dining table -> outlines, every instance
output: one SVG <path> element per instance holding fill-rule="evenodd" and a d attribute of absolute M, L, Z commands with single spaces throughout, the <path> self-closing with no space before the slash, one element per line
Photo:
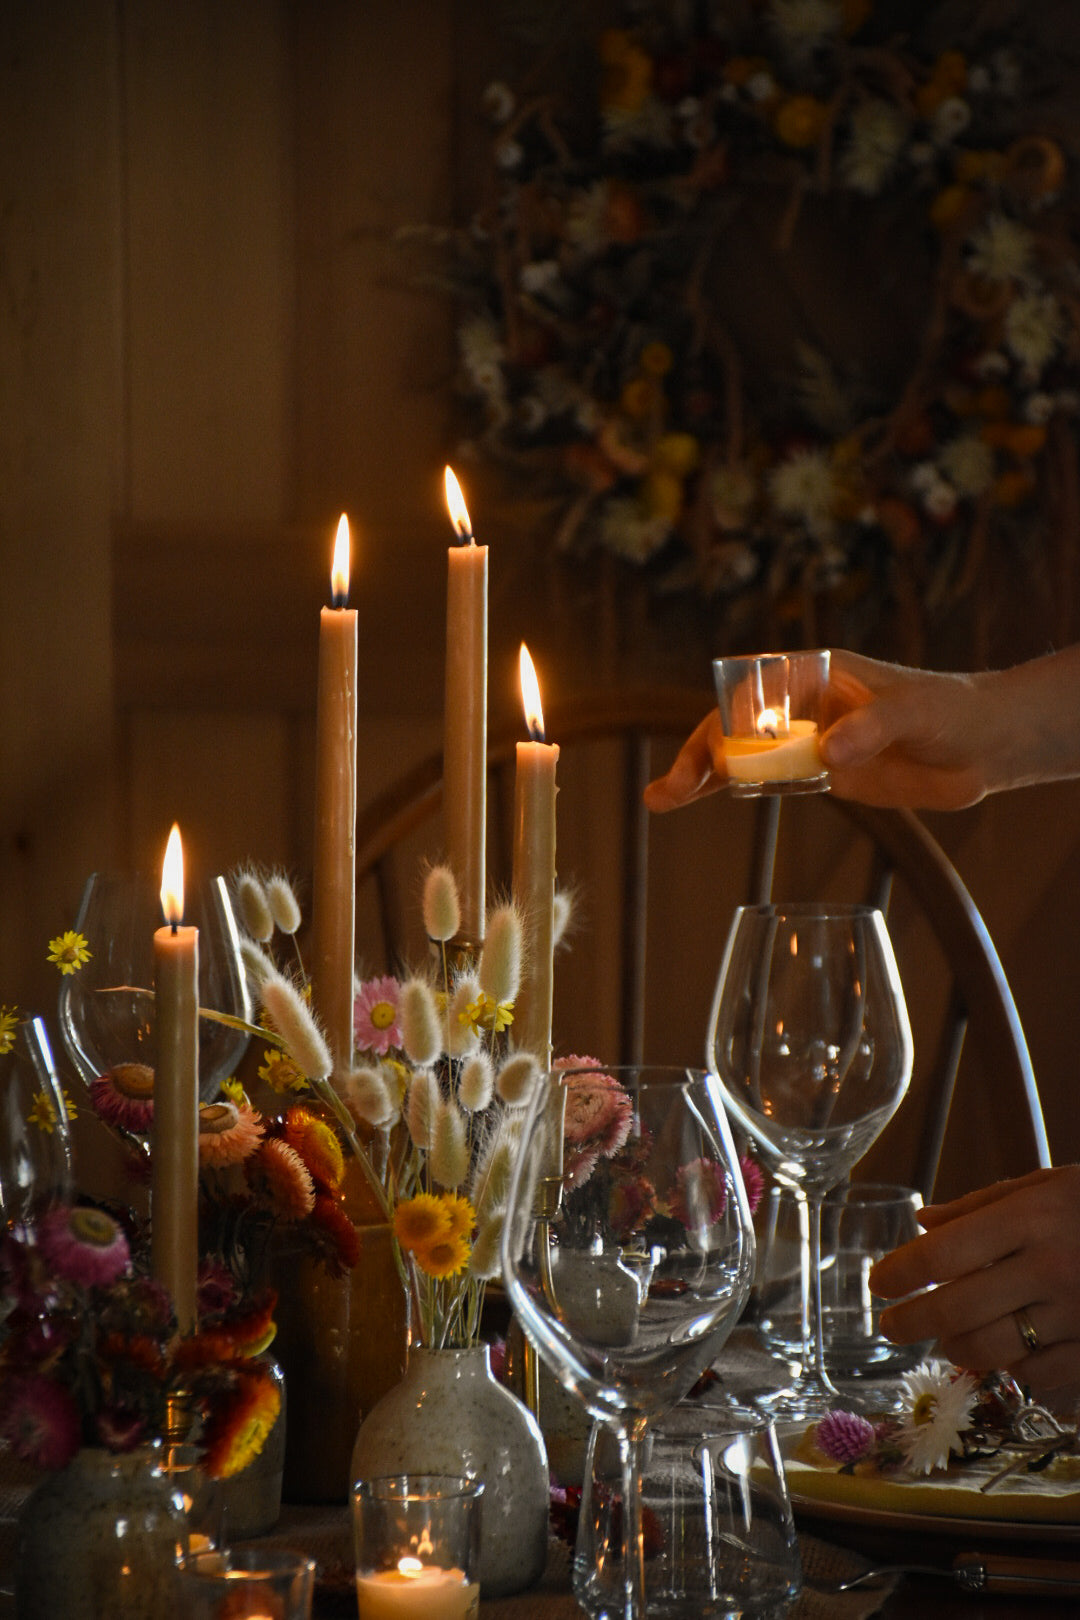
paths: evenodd
<path fill-rule="evenodd" d="M 883 1522 L 872 1515 L 846 1515 L 794 1498 L 793 1505 L 803 1567 L 803 1590 L 790 1612 L 789 1620 L 918 1620 L 1052 1620 L 1080 1616 L 1080 1522 L 1032 1528 L 964 1525 L 956 1530 L 944 1523 Z M 295 1548 L 314 1558 L 317 1570 L 313 1620 L 339 1620 L 356 1615 L 351 1514 L 347 1503 L 285 1503 L 275 1528 L 261 1541 L 264 1545 Z M 531 1589 L 503 1597 L 481 1596 L 479 1620 L 576 1620 L 583 1613 L 572 1593 L 572 1526 L 564 1514 L 553 1516 L 545 1572 Z M 1063 1580 L 1061 1592 L 964 1591 L 951 1575 L 952 1560 L 961 1552 L 1039 1560 L 1043 1573 Z M 0 1443 L 0 1620 L 12 1620 L 18 1517 L 36 1477 Z M 780 1377 L 775 1359 L 762 1352 L 750 1324 L 738 1328 L 714 1367 L 718 1386 L 730 1399 L 753 1400 Z M 905 1563 L 933 1566 L 940 1574 L 895 1574 L 839 1594 L 836 1583 L 873 1567 Z"/>

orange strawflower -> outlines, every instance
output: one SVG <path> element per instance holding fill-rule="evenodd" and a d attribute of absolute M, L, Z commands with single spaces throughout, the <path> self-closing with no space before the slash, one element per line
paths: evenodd
<path fill-rule="evenodd" d="M 285 1140 L 299 1155 L 317 1183 L 330 1192 L 339 1188 L 345 1173 L 344 1153 L 338 1136 L 332 1127 L 305 1108 L 296 1105 L 289 1109 L 285 1117 Z"/>
<path fill-rule="evenodd" d="M 340 1274 L 355 1267 L 360 1257 L 360 1242 L 358 1230 L 339 1201 L 326 1194 L 320 1194 L 316 1197 L 312 1220 L 313 1224 L 322 1229 L 332 1244 L 333 1252 L 327 1263 L 333 1272 Z"/>
<path fill-rule="evenodd" d="M 211 1478 L 227 1478 L 243 1469 L 261 1450 L 280 1413 L 280 1392 L 275 1382 L 266 1372 L 254 1366 L 247 1366 L 238 1374 L 235 1392 L 210 1418 L 206 1428 L 203 1467 Z"/>
<path fill-rule="evenodd" d="M 245 1168 L 248 1182 L 256 1196 L 262 1199 L 281 1220 L 298 1221 L 310 1215 L 315 1205 L 315 1190 L 312 1177 L 302 1158 L 292 1146 L 277 1138 L 270 1138 L 246 1161 Z"/>

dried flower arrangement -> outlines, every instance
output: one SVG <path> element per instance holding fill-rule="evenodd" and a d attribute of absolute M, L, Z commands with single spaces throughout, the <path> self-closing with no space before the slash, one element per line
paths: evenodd
<path fill-rule="evenodd" d="M 231 1277 L 219 1265 L 204 1265 L 200 1274 L 198 1332 L 181 1340 L 167 1292 L 149 1276 L 146 1236 L 129 1217 L 123 1223 L 101 1206 L 60 1205 L 0 1240 L 0 1301 L 5 1319 L 0 1351 L 0 1432 L 20 1458 L 47 1469 L 62 1469 L 84 1444 L 124 1453 L 164 1434 L 170 1397 L 183 1394 L 187 1409 L 196 1419 L 204 1469 L 213 1477 L 226 1477 L 244 1468 L 261 1449 L 280 1411 L 280 1390 L 257 1356 L 273 1336 L 273 1293 L 263 1292 L 241 1297 Z"/>
<path fill-rule="evenodd" d="M 461 368 L 472 448 L 528 482 L 561 551 L 614 553 L 663 594 L 689 590 L 724 605 L 727 626 L 751 623 L 767 600 L 775 624 L 812 617 L 814 600 L 846 607 L 897 600 L 915 618 L 939 616 L 971 590 L 996 536 L 1020 553 L 1049 458 L 1069 451 L 1077 403 L 1078 320 L 1074 183 L 1064 149 L 1038 126 L 1041 86 L 1052 64 L 995 37 L 984 55 L 921 52 L 913 30 L 897 37 L 868 0 L 775 0 L 678 8 L 646 0 L 561 64 L 563 83 L 580 83 L 584 48 L 595 99 L 584 111 L 567 94 L 489 85 L 484 107 L 492 129 L 490 176 L 481 209 L 452 242 Z M 712 276 L 744 232 L 780 258 L 776 278 L 796 280 L 810 223 L 822 220 L 841 254 L 846 297 L 878 267 L 867 240 L 888 237 L 883 287 L 865 289 L 881 309 L 916 305 L 900 376 L 828 353 L 804 321 L 787 358 L 764 368 L 748 355 L 738 309 L 718 303 Z M 760 225 L 770 214 L 776 230 L 766 244 Z"/>

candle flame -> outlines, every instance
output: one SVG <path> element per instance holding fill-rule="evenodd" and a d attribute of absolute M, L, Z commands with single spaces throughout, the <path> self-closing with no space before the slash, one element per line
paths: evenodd
<path fill-rule="evenodd" d="M 534 665 L 526 645 L 522 642 L 520 652 L 520 682 L 526 722 L 530 735 L 534 741 L 543 741 L 545 732 L 540 690 Z"/>
<path fill-rule="evenodd" d="M 165 920 L 175 928 L 182 920 L 184 905 L 184 882 L 182 845 L 178 824 L 174 823 L 169 834 L 163 864 L 160 897 Z"/>
<path fill-rule="evenodd" d="M 424 1566 L 418 1558 L 407 1555 L 398 1560 L 398 1571 L 405 1576 L 415 1576 L 423 1573 Z"/>
<path fill-rule="evenodd" d="M 459 483 L 451 467 L 447 465 L 444 471 L 445 497 L 451 521 L 459 538 L 463 541 L 475 543 L 470 518 Z"/>
<path fill-rule="evenodd" d="M 333 555 L 331 574 L 331 593 L 333 605 L 337 607 L 343 607 L 347 604 L 350 579 L 350 531 L 347 515 L 342 513 L 338 525 Z"/>
<path fill-rule="evenodd" d="M 763 708 L 756 718 L 755 725 L 759 737 L 774 739 L 781 736 L 786 736 L 789 730 L 788 709 L 788 704 L 785 700 L 783 712 L 771 707 Z"/>

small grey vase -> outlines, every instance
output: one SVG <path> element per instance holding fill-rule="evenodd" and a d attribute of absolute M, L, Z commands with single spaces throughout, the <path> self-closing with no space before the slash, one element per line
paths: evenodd
<path fill-rule="evenodd" d="M 486 1343 L 471 1347 L 439 1350 L 413 1348 L 404 1379 L 380 1400 L 361 1424 L 352 1456 L 352 1480 L 398 1474 L 419 1473 L 468 1474 L 482 1480 L 480 1586 L 483 1597 L 498 1597 L 524 1590 L 538 1581 L 546 1562 L 549 1507 L 549 1479 L 546 1453 L 540 1429 L 528 1409 L 493 1377 Z"/>

